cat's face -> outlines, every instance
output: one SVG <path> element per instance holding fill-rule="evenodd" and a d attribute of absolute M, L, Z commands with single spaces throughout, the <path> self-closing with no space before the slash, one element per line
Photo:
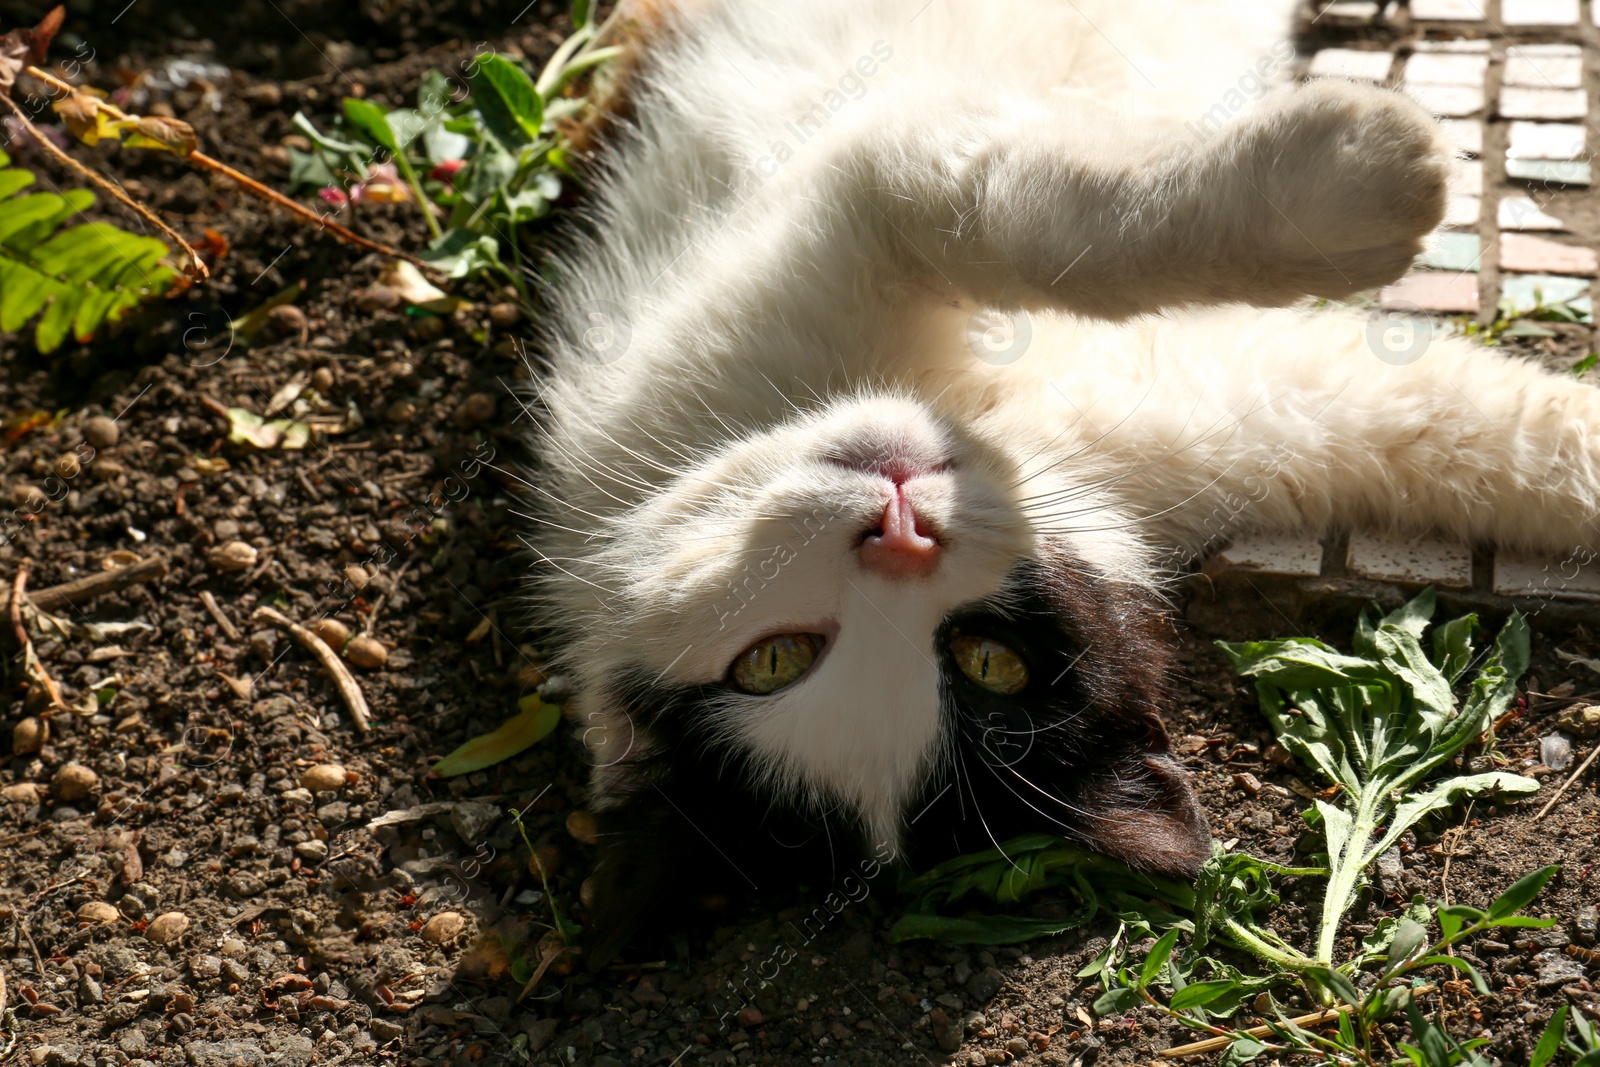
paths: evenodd
<path fill-rule="evenodd" d="M 967 432 L 917 402 L 877 396 L 832 404 L 761 434 L 741 436 L 610 528 L 595 571 L 609 592 L 570 660 L 581 684 L 574 709 L 599 766 L 597 804 L 618 856 L 601 864 L 602 883 L 627 898 L 655 884 L 644 856 L 672 841 L 710 842 L 732 868 L 764 865 L 757 852 L 818 837 L 931 859 L 1033 830 L 1058 831 L 1157 870 L 1189 870 L 1207 850 L 1203 820 L 1170 761 L 1156 711 L 1164 657 L 1152 636 L 1148 596 L 1124 581 L 1141 564 L 1140 546 L 1104 512 L 1077 537 L 1036 528 L 1037 517 L 1089 497 L 1027 455 Z"/>

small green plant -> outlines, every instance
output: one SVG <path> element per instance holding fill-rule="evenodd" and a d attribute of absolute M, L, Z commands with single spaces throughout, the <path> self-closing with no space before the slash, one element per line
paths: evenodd
<path fill-rule="evenodd" d="M 620 48 L 598 46 L 600 31 L 591 21 L 587 2 L 573 5 L 574 34 L 560 46 L 536 79 L 517 62 L 497 53 L 480 53 L 465 67 L 466 91 L 458 97 L 444 73 L 431 71 L 420 84 L 416 108 L 386 109 L 370 101 L 347 97 L 332 135 L 321 132 L 301 113 L 293 122 L 312 143 L 311 153 L 291 151 L 292 180 L 296 187 L 317 187 L 325 201 L 338 205 L 366 200 L 414 202 L 419 208 L 432 241 L 422 260 L 454 277 L 492 272 L 507 278 L 527 297 L 522 267 L 526 254 L 520 228 L 545 217 L 567 183 L 577 180 L 559 123 L 583 111 L 584 99 L 563 95 L 574 81 L 620 54 Z"/>
<path fill-rule="evenodd" d="M 95 203 L 95 195 L 87 190 L 22 193 L 34 184 L 35 176 L 25 169 L 8 166 L 10 159 L 0 151 L 0 290 L 0 331 L 16 332 L 37 316 L 33 339 L 40 353 L 51 353 L 70 337 L 86 341 L 106 323 L 116 321 L 142 300 L 164 293 L 177 281 L 179 274 L 163 262 L 170 248 L 158 239 L 131 233 L 105 222 L 65 224 Z"/>
<path fill-rule="evenodd" d="M 1487 732 L 1515 698 L 1515 683 L 1529 663 L 1529 632 L 1524 618 L 1514 612 L 1496 639 L 1458 709 L 1453 689 L 1472 664 L 1479 623 L 1471 614 L 1434 629 L 1430 655 L 1421 645 L 1436 604 L 1431 588 L 1396 611 L 1374 622 L 1370 612 L 1362 614 L 1354 639 L 1354 655 L 1344 655 L 1319 641 L 1305 638 L 1220 645 L 1241 674 L 1255 679 L 1260 706 L 1282 745 L 1339 789 L 1336 801 L 1317 800 L 1305 820 L 1326 835 L 1329 875 L 1316 950 L 1318 963 L 1330 965 L 1339 922 L 1352 905 L 1365 871 L 1423 817 L 1453 805 L 1457 800 L 1490 792 L 1529 794 L 1539 789 L 1536 780 L 1500 771 L 1453 776 L 1413 794 L 1424 779 L 1458 755 L 1467 744 Z"/>
<path fill-rule="evenodd" d="M 1241 674 L 1254 678 L 1261 706 L 1281 744 L 1335 787 L 1302 815 L 1307 827 L 1323 836 L 1321 867 L 1289 868 L 1218 847 L 1193 886 L 1134 872 L 1044 834 L 1019 838 L 991 852 L 959 857 L 901 884 L 914 899 L 892 936 L 1000 943 L 1061 932 L 1103 913 L 1120 920 L 1119 932 L 1079 976 L 1099 978 L 1105 990 L 1094 1006 L 1100 1014 L 1150 1007 L 1218 1040 L 1225 1064 L 1243 1063 L 1265 1052 L 1349 1067 L 1412 1063 L 1419 1067 L 1482 1066 L 1476 1041 L 1461 1042 L 1421 1014 L 1415 1003 L 1426 969 L 1444 967 L 1461 971 L 1482 994 L 1489 991 L 1481 975 L 1450 949 L 1483 931 L 1505 927 L 1548 927 L 1553 921 L 1520 915 L 1558 870 L 1549 866 L 1518 881 L 1485 910 L 1461 905 L 1429 907 L 1419 896 L 1400 915 L 1383 918 L 1347 960 L 1334 961 L 1337 934 L 1373 863 L 1421 820 L 1471 795 L 1532 793 L 1537 782 L 1500 771 L 1452 774 L 1433 783 L 1423 781 L 1455 761 L 1469 743 L 1491 736 L 1494 722 L 1509 707 L 1529 657 L 1529 628 L 1515 613 L 1486 648 L 1476 648 L 1479 620 L 1470 615 L 1428 630 L 1436 602 L 1429 589 L 1389 615 L 1362 614 L 1349 656 L 1310 638 L 1221 645 Z M 1269 927 L 1270 914 L 1279 900 L 1273 881 L 1284 876 L 1326 880 L 1314 954 L 1302 951 Z M 1082 907 L 1061 917 L 941 914 L 975 898 L 1009 905 L 1051 886 L 1068 891 Z M 1274 994 L 1296 984 L 1328 1008 L 1316 1021 L 1338 1023 L 1337 1035 L 1325 1036 L 1283 1013 Z M 1266 972 L 1252 974 L 1209 954 L 1218 939 L 1267 963 Z M 1249 1032 L 1219 1025 L 1250 1000 L 1269 1023 Z M 1378 1024 L 1403 1013 L 1413 1041 L 1386 1049 Z M 1135 967 L 1131 944 L 1152 937 L 1156 942 Z"/>
<path fill-rule="evenodd" d="M 1581 1011 L 1568 1005 L 1564 1005 L 1555 1012 L 1537 1044 L 1529 1062 L 1529 1067 L 1547 1067 L 1561 1051 L 1566 1051 L 1576 1058 L 1573 1067 L 1600 1067 L 1600 1033 Z M 1570 1013 L 1575 1040 L 1566 1036 L 1566 1026 Z"/>

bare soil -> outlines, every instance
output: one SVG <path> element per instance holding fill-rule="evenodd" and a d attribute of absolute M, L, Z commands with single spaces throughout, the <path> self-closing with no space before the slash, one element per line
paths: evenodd
<path fill-rule="evenodd" d="M 92 154 L 188 235 L 212 227 L 232 243 L 212 283 L 143 313 L 97 344 L 44 359 L 15 337 L 0 344 L 0 476 L 7 509 L 60 485 L 0 550 L 5 585 L 29 559 L 32 591 L 100 571 L 116 551 L 166 560 L 166 576 L 65 610 L 74 623 L 141 622 L 128 632 L 34 638 L 69 704 L 101 694 L 86 714 L 56 714 L 40 751 L 17 752 L 10 731 L 29 711 L 13 655 L 0 716 L 0 967 L 6 1006 L 0 1063 L 304 1067 L 309 1064 L 1077 1064 L 1146 1062 L 1182 1037 L 1147 1014 L 1096 1020 L 1087 1012 L 1096 990 L 1074 975 L 1115 930 L 1109 924 L 1015 948 L 889 943 L 899 904 L 888 882 L 835 909 L 840 872 L 824 871 L 735 913 L 691 921 L 660 958 L 630 958 L 595 977 L 556 968 L 526 995 L 510 973 L 550 925 L 545 890 L 506 808 L 519 808 L 560 904 L 574 913 L 593 853 L 565 829 L 583 802 L 584 754 L 567 729 L 494 769 L 447 781 L 428 776 L 436 758 L 500 723 L 543 679 L 541 651 L 523 630 L 515 493 L 521 416 L 503 386 L 525 372 L 519 326 L 492 326 L 487 309 L 509 297 L 484 285 L 464 287 L 475 308 L 445 319 L 372 306 L 380 260 L 320 237 L 161 156 L 104 149 Z M 454 68 L 480 40 L 541 58 L 564 29 L 549 7 L 466 3 L 161 5 L 145 0 L 112 24 L 113 8 L 75 8 L 66 32 L 97 49 L 87 75 L 102 87 L 182 57 L 229 67 L 214 83 L 155 92 L 221 158 L 282 186 L 295 110 L 326 120 L 351 92 L 401 104 L 428 67 Z M 1562 921 L 1523 940 L 1470 947 L 1496 990 L 1489 998 L 1452 985 L 1432 1003 L 1462 1036 L 1484 1032 L 1497 1059 L 1520 1064 L 1545 1020 L 1565 1002 L 1600 1017 L 1592 914 L 1600 892 L 1600 799 L 1591 773 L 1541 822 L 1534 802 L 1473 807 L 1419 833 L 1356 909 L 1354 936 L 1417 894 L 1482 905 L 1522 873 L 1555 862 L 1563 871 L 1535 908 Z M 1251 698 L 1204 635 L 1175 623 L 1185 678 L 1168 724 L 1219 836 L 1264 857 L 1293 855 L 1308 777 L 1265 758 L 1271 740 Z M 1507 765 L 1545 778 L 1540 743 L 1574 699 L 1600 695 L 1598 671 L 1554 653 L 1600 658 L 1592 632 L 1573 626 L 1540 632 L 1524 704 L 1499 735 Z M 384 667 L 356 672 L 375 720 L 364 734 L 313 657 L 252 613 L 263 605 L 307 621 L 329 613 L 387 648 Z M 259 411 L 300 376 L 311 413 L 345 419 L 348 428 L 299 452 L 233 445 L 211 402 Z M 231 344 L 227 321 L 299 282 L 304 322 L 278 322 L 249 346 Z M 419 228 L 404 206 L 365 208 L 350 224 L 379 238 L 414 247 Z M 97 415 L 115 419 L 116 436 L 70 477 L 49 482 L 57 458 L 79 448 Z M 1294 626 L 1267 608 L 1229 621 L 1224 637 L 1258 637 Z M 1593 345 L 1591 329 L 1524 346 L 1570 364 Z M 1291 886 L 1278 920 L 1292 936 L 1310 929 L 1308 903 Z M 241 540 L 256 554 L 242 571 L 218 566 L 214 550 Z M 331 763 L 348 773 L 316 792 L 301 785 L 308 768 Z M 72 796 L 63 767 L 93 770 L 86 793 Z M 421 808 L 411 819 L 372 829 L 382 813 Z M 5 0 L 6 26 L 39 13 Z M 1577 204 L 1549 209 L 1593 221 Z"/>

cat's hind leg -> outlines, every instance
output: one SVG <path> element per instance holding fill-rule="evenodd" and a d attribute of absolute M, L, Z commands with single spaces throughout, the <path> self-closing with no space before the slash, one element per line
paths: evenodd
<path fill-rule="evenodd" d="M 1110 332 L 1095 342 L 1120 351 L 1126 383 L 1083 382 L 1079 397 L 1101 394 L 1085 432 L 1099 463 L 1132 473 L 1115 481 L 1115 494 L 1146 515 L 1153 534 L 1166 543 L 1194 548 L 1247 528 L 1321 530 L 1337 525 L 1409 532 L 1437 531 L 1464 541 L 1557 552 L 1600 548 L 1600 389 L 1464 338 L 1419 336 L 1412 345 L 1394 346 L 1388 323 L 1351 312 L 1324 313 L 1227 311 L 1178 317 L 1160 323 Z M 1217 529 L 1213 519 L 1227 515 L 1226 529 Z M 1070 372 L 1060 388 L 1073 389 Z"/>

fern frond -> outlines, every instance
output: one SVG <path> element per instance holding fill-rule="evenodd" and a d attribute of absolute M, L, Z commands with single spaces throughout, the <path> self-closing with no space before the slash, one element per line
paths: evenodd
<path fill-rule="evenodd" d="M 37 349 L 46 354 L 58 348 L 69 336 L 85 342 L 105 323 L 119 319 L 142 300 L 165 292 L 178 278 L 177 272 L 160 262 L 171 250 L 158 239 L 131 233 L 100 221 L 61 228 L 65 222 L 95 203 L 94 193 L 85 190 L 20 194 L 35 182 L 33 173 L 9 166 L 10 158 L 0 151 L 0 332 L 16 332 L 38 315 L 34 336 Z"/>

